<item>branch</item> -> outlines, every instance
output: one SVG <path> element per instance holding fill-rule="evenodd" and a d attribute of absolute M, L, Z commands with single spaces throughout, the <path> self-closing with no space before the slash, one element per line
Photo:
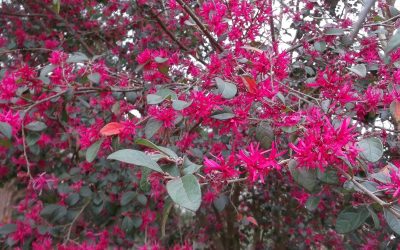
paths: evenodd
<path fill-rule="evenodd" d="M 300 42 L 299 43 L 287 49 L 287 50 L 285 51 L 289 53 L 292 52 L 298 48 L 303 46 L 303 44 L 304 43 Z M 314 37 L 312 38 L 307 40 L 307 41 L 305 42 L 310 43 L 316 40 L 317 38 L 318 37 Z"/>
<path fill-rule="evenodd" d="M 81 209 L 70 224 L 67 234 L 65 241 L 66 243 L 71 240 L 70 239 L 70 238 L 72 230 L 74 224 L 78 218 L 83 212 L 88 205 L 90 204 L 90 200 L 88 200 L 82 207 Z"/>
<path fill-rule="evenodd" d="M 25 17 L 47 17 L 47 15 L 41 14 L 35 14 L 37 13 L 29 14 L 13 13 L 0 12 L 0 16 L 8 16 Z"/>
<path fill-rule="evenodd" d="M 271 43 L 273 44 L 271 44 L 274 49 L 274 52 L 277 53 L 277 50 L 275 46 L 274 46 L 276 42 L 275 39 L 275 32 L 273 16 L 273 8 L 272 10 L 273 5 L 272 0 L 269 0 L 269 4 L 271 8 L 271 14 L 269 18 L 269 22 L 271 35 Z"/>
<path fill-rule="evenodd" d="M 396 217 L 400 219 L 400 213 L 392 207 L 392 204 L 384 201 L 378 197 L 364 186 L 356 180 L 349 174 L 339 167 L 335 166 L 336 170 L 337 169 L 350 181 L 365 194 L 380 205 L 381 206 L 391 211 Z M 354 168 L 351 164 L 351 163 L 347 161 L 340 158 L 338 159 L 340 159 L 349 167 L 352 169 Z"/>
<path fill-rule="evenodd" d="M 182 0 L 176 0 L 179 4 L 187 13 L 194 21 L 200 29 L 209 40 L 211 44 L 219 50 L 219 52 L 223 52 L 224 50 L 221 45 L 217 42 L 207 29 L 201 22 L 194 12 L 192 11 L 190 7 L 186 5 L 186 3 Z"/>
<path fill-rule="evenodd" d="M 150 12 L 151 16 L 155 19 L 162 29 L 181 49 L 187 52 L 190 52 L 190 50 L 178 40 L 166 26 L 162 20 L 155 14 L 150 10 Z M 192 55 L 194 58 L 205 66 L 207 65 L 203 60 L 197 57 Z"/>
<path fill-rule="evenodd" d="M 72 25 L 65 19 L 57 13 L 51 8 L 45 4 L 43 3 L 39 3 L 41 6 L 53 14 L 59 21 L 63 22 L 71 34 L 72 35 L 78 40 L 87 51 L 88 52 L 90 56 L 94 56 L 95 54 L 93 50 L 90 47 L 82 38 L 74 29 Z"/>
<path fill-rule="evenodd" d="M 372 6 L 374 5 L 376 0 L 366 0 L 365 4 L 363 8 L 360 13 L 359 17 L 357 21 L 353 26 L 353 29 L 349 36 L 349 40 L 352 42 L 357 35 L 362 26 L 362 25 L 366 18 Z"/>
<path fill-rule="evenodd" d="M 32 174 L 31 174 L 29 158 L 28 157 L 26 147 L 27 149 L 26 140 L 25 130 L 24 123 L 24 119 L 23 117 L 21 129 L 22 133 L 23 150 L 23 154 L 25 159 L 27 170 L 27 174 L 31 181 L 32 180 L 33 180 Z"/>
<path fill-rule="evenodd" d="M 38 105 L 51 100 L 60 96 L 64 94 L 69 90 L 67 89 L 68 90 L 64 90 L 56 94 L 43 99 L 37 101 L 31 105 L 27 107 L 24 111 L 24 116 L 25 118 L 25 114 L 33 108 Z"/>

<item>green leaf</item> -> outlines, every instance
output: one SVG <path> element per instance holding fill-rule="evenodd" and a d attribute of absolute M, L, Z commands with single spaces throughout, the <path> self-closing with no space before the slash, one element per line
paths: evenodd
<path fill-rule="evenodd" d="M 146 205 L 148 201 L 147 197 L 143 194 L 139 194 L 137 197 L 137 201 L 144 206 L 146 206 Z"/>
<path fill-rule="evenodd" d="M 196 177 L 192 174 L 188 174 L 180 178 L 176 178 L 168 182 L 166 186 L 168 193 L 174 202 L 181 206 L 185 208 L 193 211 L 197 211 L 201 204 L 201 192 L 200 185 Z"/>
<path fill-rule="evenodd" d="M 396 31 L 389 40 L 385 49 L 385 54 L 387 55 L 391 52 L 396 49 L 400 46 L 400 32 L 398 28 Z"/>
<path fill-rule="evenodd" d="M 360 154 L 363 158 L 371 162 L 375 162 L 379 160 L 382 156 L 383 154 L 383 145 L 380 139 L 373 137 L 363 139 L 359 142 L 358 143 L 358 147 L 362 149 L 362 151 Z"/>
<path fill-rule="evenodd" d="M 7 235 L 16 231 L 17 229 L 17 225 L 15 224 L 6 224 L 2 226 L 0 226 L 0 235 Z"/>
<path fill-rule="evenodd" d="M 297 131 L 298 130 L 298 126 L 285 126 L 281 127 L 281 130 L 286 133 L 293 133 Z"/>
<path fill-rule="evenodd" d="M 294 159 L 289 162 L 289 170 L 293 178 L 296 182 L 307 190 L 311 192 L 315 189 L 318 183 L 317 176 L 315 169 L 297 168 L 297 163 Z"/>
<path fill-rule="evenodd" d="M 129 192 L 124 193 L 121 198 L 120 204 L 122 205 L 120 206 L 124 206 L 130 203 L 135 197 L 136 196 L 136 192 L 132 191 L 127 191 Z"/>
<path fill-rule="evenodd" d="M 329 184 L 337 184 L 338 182 L 338 178 L 337 173 L 335 170 L 331 169 L 327 169 L 323 172 L 321 172 L 318 168 L 317 175 L 318 179 L 323 182 Z"/>
<path fill-rule="evenodd" d="M 155 94 L 161 96 L 164 100 L 166 99 L 177 100 L 178 98 L 176 93 L 170 89 L 166 88 L 162 88 L 158 90 L 157 91 Z"/>
<path fill-rule="evenodd" d="M 58 14 L 59 14 L 60 10 L 61 0 L 53 0 L 53 2 L 52 7 L 54 11 Z"/>
<path fill-rule="evenodd" d="M 67 209 L 63 206 L 56 204 L 51 204 L 46 206 L 42 209 L 42 210 L 40 214 L 42 217 L 51 221 L 55 222 L 67 215 Z"/>
<path fill-rule="evenodd" d="M 306 209 L 310 211 L 315 211 L 317 208 L 320 201 L 320 197 L 318 197 L 310 196 L 307 201 L 305 205 Z"/>
<path fill-rule="evenodd" d="M 135 92 L 125 92 L 125 96 L 127 101 L 131 103 L 134 103 L 137 99 L 138 98 L 138 94 Z"/>
<path fill-rule="evenodd" d="M 100 81 L 101 76 L 100 75 L 98 72 L 94 72 L 96 73 L 92 73 L 88 75 L 88 78 L 91 82 L 95 83 L 99 83 Z"/>
<path fill-rule="evenodd" d="M 151 170 L 147 168 L 146 168 L 142 170 L 141 174 L 142 174 L 139 184 L 140 189 L 145 192 L 151 191 L 150 190 L 151 186 L 149 182 L 148 181 L 148 177 L 150 174 Z"/>
<path fill-rule="evenodd" d="M 0 133 L 4 135 L 6 138 L 11 139 L 12 135 L 12 128 L 10 124 L 5 122 L 0 122 Z"/>
<path fill-rule="evenodd" d="M 132 219 L 133 223 L 133 224 L 135 228 L 139 228 L 141 226 L 142 222 L 142 218 L 140 217 L 135 217 Z"/>
<path fill-rule="evenodd" d="M 146 97 L 147 103 L 151 105 L 157 104 L 161 103 L 164 99 L 164 98 L 158 95 L 154 94 L 148 94 Z"/>
<path fill-rule="evenodd" d="M 151 159 L 151 157 L 140 151 L 129 149 L 124 149 L 115 152 L 111 154 L 107 157 L 107 159 L 120 161 L 126 163 L 133 164 L 139 166 L 146 167 L 153 170 L 158 172 L 163 173 L 162 169 L 160 167 L 155 161 Z"/>
<path fill-rule="evenodd" d="M 155 57 L 155 59 L 154 59 L 156 63 L 164 63 L 169 60 L 168 59 L 168 58 L 159 57 Z"/>
<path fill-rule="evenodd" d="M 375 229 L 379 229 L 381 228 L 380 223 L 379 217 L 378 216 L 373 209 L 369 206 L 367 208 L 374 223 L 375 227 Z"/>
<path fill-rule="evenodd" d="M 184 157 L 183 166 L 183 175 L 192 174 L 198 171 L 202 166 L 203 165 L 199 165 L 192 162 L 186 156 Z"/>
<path fill-rule="evenodd" d="M 161 236 L 162 238 L 165 237 L 165 233 L 166 223 L 170 212 L 173 207 L 173 201 L 172 203 L 171 199 L 167 199 L 164 205 L 162 216 L 161 229 Z"/>
<path fill-rule="evenodd" d="M 39 132 L 45 130 L 47 127 L 45 123 L 38 121 L 34 121 L 25 126 L 26 129 L 33 131 Z"/>
<path fill-rule="evenodd" d="M 227 204 L 229 204 L 229 200 L 227 196 L 223 194 L 220 194 L 218 198 L 213 201 L 213 204 L 215 207 L 219 212 L 223 211 Z"/>
<path fill-rule="evenodd" d="M 102 138 L 94 143 L 87 149 L 86 154 L 86 159 L 88 162 L 92 162 L 96 157 L 98 153 L 102 143 L 104 140 L 104 138 Z"/>
<path fill-rule="evenodd" d="M 326 42 L 322 41 L 317 41 L 319 42 L 315 42 L 314 45 L 315 50 L 320 51 L 318 52 L 322 52 L 325 51 L 326 47 Z"/>
<path fill-rule="evenodd" d="M 232 118 L 236 116 L 232 113 L 219 113 L 221 114 L 217 114 L 210 116 L 213 118 L 219 120 L 227 120 Z"/>
<path fill-rule="evenodd" d="M 162 125 L 162 122 L 159 121 L 155 119 L 151 118 L 150 118 L 146 124 L 145 129 L 145 134 L 146 138 L 150 139 L 151 138 L 158 132 Z"/>
<path fill-rule="evenodd" d="M 173 100 L 172 105 L 173 109 L 179 111 L 184 109 L 188 107 L 192 104 L 192 102 L 188 102 L 180 100 Z"/>
<path fill-rule="evenodd" d="M 393 6 L 389 6 L 390 16 L 392 17 L 396 16 L 400 14 L 400 12 L 397 8 Z"/>
<path fill-rule="evenodd" d="M 335 28 L 327 28 L 329 29 L 325 30 L 325 34 L 328 35 L 333 35 L 337 36 L 344 35 L 344 31 L 343 29 Z"/>
<path fill-rule="evenodd" d="M 225 81 L 220 78 L 216 77 L 218 78 L 215 78 L 218 89 L 222 96 L 223 97 L 226 99 L 229 99 L 234 98 L 237 92 L 237 88 L 235 84 L 228 82 Z"/>
<path fill-rule="evenodd" d="M 175 152 L 168 148 L 160 146 L 158 146 L 152 142 L 146 139 L 140 138 L 139 138 L 135 140 L 135 143 L 141 145 L 157 150 L 160 152 L 173 159 L 177 159 L 179 158 L 177 154 Z"/>
<path fill-rule="evenodd" d="M 339 215 L 336 221 L 336 231 L 343 234 L 348 233 L 357 229 L 361 226 L 370 215 L 369 211 L 368 210 L 365 206 L 361 206 L 356 208 L 352 207 L 344 209 Z"/>
<path fill-rule="evenodd" d="M 366 68 L 365 64 L 358 64 L 350 68 L 348 68 L 350 71 L 358 75 L 363 78 L 366 77 L 367 72 L 367 68 Z"/>
<path fill-rule="evenodd" d="M 271 146 L 274 139 L 274 132 L 272 128 L 269 123 L 265 122 L 260 122 L 262 123 L 259 123 L 255 130 L 255 137 L 256 139 L 264 149 L 269 149 Z"/>
<path fill-rule="evenodd" d="M 76 63 L 88 61 L 89 59 L 86 55 L 81 52 L 76 52 L 72 54 L 71 54 L 67 60 L 66 62 L 69 63 Z"/>
<path fill-rule="evenodd" d="M 83 197 L 91 197 L 93 193 L 89 187 L 87 186 L 82 186 L 80 190 L 80 195 Z"/>
<path fill-rule="evenodd" d="M 121 229 L 125 231 L 126 232 L 127 232 L 131 231 L 134 225 L 133 221 L 129 216 L 125 216 L 123 220 L 122 221 L 121 225 Z"/>
<path fill-rule="evenodd" d="M 400 235 L 400 219 L 388 209 L 386 208 L 384 208 L 384 216 L 386 221 L 391 229 L 398 235 Z M 400 207 L 396 205 L 391 207 L 394 209 L 396 209 L 396 211 L 400 211 Z"/>
<path fill-rule="evenodd" d="M 79 194 L 75 193 L 71 193 L 66 199 L 65 202 L 70 206 L 74 206 L 78 202 L 80 198 Z"/>
<path fill-rule="evenodd" d="M 370 175 L 373 179 L 380 181 L 378 182 L 387 183 L 385 184 L 391 183 L 391 180 L 390 175 L 383 172 L 376 172 L 378 173 L 374 173 Z"/>
<path fill-rule="evenodd" d="M 47 77 L 49 73 L 53 71 L 56 67 L 56 66 L 52 64 L 47 64 L 49 65 L 44 66 L 40 72 L 40 77 Z"/>
<path fill-rule="evenodd" d="M 172 176 L 174 177 L 178 177 L 180 176 L 180 172 L 178 166 L 175 164 L 166 164 L 162 166 L 161 167 L 165 173 L 167 173 Z"/>

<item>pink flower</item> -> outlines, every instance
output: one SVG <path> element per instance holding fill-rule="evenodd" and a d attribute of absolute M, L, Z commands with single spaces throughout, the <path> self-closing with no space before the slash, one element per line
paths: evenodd
<path fill-rule="evenodd" d="M 222 156 L 217 156 L 219 157 L 215 157 L 217 161 L 212 160 L 207 158 L 206 156 L 204 159 L 204 172 L 207 174 L 220 176 L 222 179 L 226 180 L 238 176 L 238 171 L 236 170 L 234 165 L 229 162 L 229 158 L 233 157 L 229 157 L 227 162 Z"/>
<path fill-rule="evenodd" d="M 296 152 L 295 157 L 299 164 L 299 166 L 310 168 L 318 168 L 324 172 L 324 168 L 331 164 L 342 164 L 341 160 L 337 157 L 342 157 L 353 163 L 357 156 L 359 151 L 355 145 L 355 135 L 353 132 L 354 127 L 349 127 L 350 119 L 345 119 L 339 128 L 335 129 L 328 119 L 327 117 L 320 117 L 319 121 L 325 121 L 325 124 L 321 125 L 321 124 L 307 128 L 304 133 L 304 137 L 300 139 L 296 146 L 290 142 L 289 146 Z"/>
<path fill-rule="evenodd" d="M 0 99 L 8 100 L 8 101 L 12 99 L 12 98 L 16 96 L 16 92 L 18 88 L 17 82 L 17 78 L 15 74 L 9 74 L 5 76 L 0 83 Z"/>
<path fill-rule="evenodd" d="M 386 190 L 385 193 L 390 194 L 392 194 L 393 198 L 399 198 L 400 196 L 400 175 L 399 171 L 391 170 L 390 173 L 390 183 L 386 183 L 379 186 L 378 188 L 380 189 L 384 189 Z"/>
<path fill-rule="evenodd" d="M 51 63 L 55 65 L 59 65 L 65 62 L 68 57 L 69 56 L 65 53 L 61 51 L 53 51 L 51 54 L 50 58 L 47 60 Z"/>
<path fill-rule="evenodd" d="M 251 143 L 246 151 L 242 150 L 239 152 L 238 157 L 242 162 L 242 166 L 244 166 L 249 174 L 249 178 L 250 182 L 254 182 L 259 179 L 264 184 L 264 179 L 267 174 L 273 169 L 280 170 L 281 166 L 276 162 L 277 158 L 285 152 L 278 153 L 275 147 L 275 145 L 273 142 L 270 150 L 262 151 L 259 148 L 259 144 L 255 144 Z M 263 155 L 269 152 L 269 156 L 267 157 Z"/>
<path fill-rule="evenodd" d="M 17 242 L 23 242 L 25 238 L 31 235 L 32 235 L 32 229 L 28 222 L 17 221 L 17 229 L 12 235 L 13 240 Z"/>
<path fill-rule="evenodd" d="M 139 64 L 145 64 L 150 61 L 152 60 L 152 55 L 151 50 L 147 49 L 146 49 L 140 53 L 137 57 L 136 59 Z"/>
<path fill-rule="evenodd" d="M 45 43 L 45 48 L 50 49 L 55 49 L 59 44 L 59 42 L 55 40 L 45 40 L 44 45 Z"/>
<path fill-rule="evenodd" d="M 151 106 L 148 111 L 151 116 L 157 120 L 163 123 L 163 126 L 167 128 L 170 128 L 174 126 L 174 122 L 176 118 L 176 112 L 174 109 L 170 108 L 163 107 L 157 106 Z"/>
<path fill-rule="evenodd" d="M 0 113 L 0 122 L 4 122 L 9 124 L 12 128 L 12 134 L 15 136 L 20 129 L 21 127 L 21 118 L 19 114 L 20 113 L 14 113 L 10 110 L 9 109 L 6 113 L 3 109 L 3 111 L 4 112 Z"/>

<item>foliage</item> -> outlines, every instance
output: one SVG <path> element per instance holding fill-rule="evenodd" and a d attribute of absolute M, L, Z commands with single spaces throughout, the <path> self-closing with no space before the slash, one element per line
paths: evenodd
<path fill-rule="evenodd" d="M 148 0 L 37 0 L 33 1 L 1 1 L 0 16 L 0 183 L 18 180 L 18 188 L 26 194 L 15 206 L 12 217 L 0 220 L 0 248 L 65 249 L 104 249 L 108 248 L 157 249 L 314 249 L 318 248 L 357 249 L 397 248 L 400 229 L 399 123 L 400 119 L 400 35 L 396 32 L 398 12 L 390 1 L 253 0 L 204 0 Z"/>

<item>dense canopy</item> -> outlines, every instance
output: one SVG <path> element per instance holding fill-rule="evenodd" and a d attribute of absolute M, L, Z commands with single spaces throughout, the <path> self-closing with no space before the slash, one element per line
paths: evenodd
<path fill-rule="evenodd" d="M 0 247 L 27 249 L 291 249 L 396 249 L 400 232 L 400 163 L 399 159 L 400 107 L 400 34 L 397 30 L 400 14 L 391 0 L 338 0 L 334 1 L 306 0 L 37 0 L 28 1 L 3 0 L 0 4 L 0 212 Z"/>

